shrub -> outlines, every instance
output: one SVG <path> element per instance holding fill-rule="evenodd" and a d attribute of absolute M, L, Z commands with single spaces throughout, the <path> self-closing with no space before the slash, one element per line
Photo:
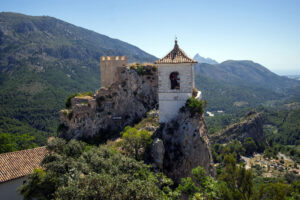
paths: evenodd
<path fill-rule="evenodd" d="M 71 94 L 67 99 L 65 103 L 65 107 L 68 108 L 72 107 L 71 106 L 71 99 L 77 96 L 79 94 L 77 93 L 73 93 L 75 94 Z"/>
<path fill-rule="evenodd" d="M 134 158 L 138 160 L 142 159 L 142 157 L 148 145 L 150 145 L 152 142 L 151 133 L 145 130 L 138 130 L 129 126 L 127 126 L 121 134 L 122 134 L 122 138 L 123 140 L 121 144 L 123 149 L 124 149 L 126 154 L 129 156 Z"/>
<path fill-rule="evenodd" d="M 195 99 L 196 98 L 190 97 L 186 102 L 186 107 L 188 107 L 192 115 L 199 114 L 203 114 L 205 105 L 206 103 L 204 101 Z"/>
<path fill-rule="evenodd" d="M 71 106 L 71 99 L 75 97 L 80 97 L 89 96 L 93 96 L 93 92 L 89 91 L 88 92 L 76 93 L 70 95 L 67 99 L 65 103 L 65 107 L 68 108 L 72 107 Z"/>
<path fill-rule="evenodd" d="M 139 75 L 152 75 L 152 71 L 156 71 L 156 67 L 149 64 L 148 65 L 146 64 L 135 63 L 131 65 L 130 68 L 135 70 L 138 74 Z"/>
<path fill-rule="evenodd" d="M 81 97 L 88 96 L 93 96 L 93 92 L 89 91 L 87 92 L 83 92 L 76 95 L 77 96 Z"/>
<path fill-rule="evenodd" d="M 254 152 L 257 152 L 257 146 L 254 140 L 250 137 L 248 138 L 246 138 L 243 144 L 244 148 L 245 148 L 246 152 L 245 151 L 246 156 L 252 156 Z"/>

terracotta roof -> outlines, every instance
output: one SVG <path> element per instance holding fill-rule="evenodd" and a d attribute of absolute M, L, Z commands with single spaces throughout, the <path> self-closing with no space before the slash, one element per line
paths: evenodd
<path fill-rule="evenodd" d="M 190 58 L 186 55 L 182 49 L 180 49 L 177 43 L 177 40 L 175 40 L 175 44 L 173 50 L 163 58 L 156 61 L 155 60 L 155 64 L 171 64 L 188 63 L 196 63 L 198 62 Z"/>
<path fill-rule="evenodd" d="M 40 164 L 43 159 L 48 152 L 46 148 L 47 147 L 39 147 L 37 148 L 18 151 L 0 154 L 0 183 L 8 181 L 14 179 L 22 177 L 31 173 L 32 173 L 33 169 L 40 167 Z"/>

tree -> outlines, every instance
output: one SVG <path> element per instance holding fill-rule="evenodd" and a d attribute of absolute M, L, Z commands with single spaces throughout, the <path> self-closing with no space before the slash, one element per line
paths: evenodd
<path fill-rule="evenodd" d="M 254 140 L 250 137 L 248 138 L 246 138 L 243 144 L 244 147 L 246 151 L 246 155 L 249 156 L 253 155 L 253 153 L 257 151 L 257 146 Z"/>
<path fill-rule="evenodd" d="M 292 188 L 290 185 L 278 182 L 276 183 L 272 183 L 264 184 L 260 187 L 258 192 L 257 195 L 255 195 L 254 199 L 261 200 L 265 200 L 263 199 L 269 200 L 267 199 L 278 200 L 282 200 L 286 199 L 287 195 L 291 193 L 292 192 Z"/>
<path fill-rule="evenodd" d="M 125 150 L 125 154 L 136 159 L 137 160 L 141 160 L 147 146 L 151 144 L 152 142 L 151 133 L 145 130 L 138 130 L 129 126 L 127 126 L 121 134 L 122 134 L 122 140 L 121 145 L 124 150 Z"/>
<path fill-rule="evenodd" d="M 16 134 L 0 133 L 0 153 L 10 152 L 20 150 L 26 149 L 33 148 L 37 146 L 34 142 L 35 138 L 34 137 L 27 134 Z"/>
<path fill-rule="evenodd" d="M 176 190 L 183 194 L 183 195 L 193 199 L 216 199 L 221 198 L 219 191 L 218 182 L 211 177 L 207 176 L 206 172 L 203 167 L 199 166 L 193 169 L 192 170 L 192 176 L 190 177 L 180 179 L 182 183 L 181 183 Z"/>
<path fill-rule="evenodd" d="M 228 194 L 234 199 L 238 199 L 249 200 L 253 192 L 253 177 L 251 171 L 245 169 L 244 165 L 237 166 L 236 163 L 236 159 L 230 154 L 226 155 L 224 159 L 225 163 L 225 168 L 220 176 L 220 180 L 224 181 L 225 182 L 227 187 L 228 187 L 228 191 L 222 193 L 224 193 Z"/>
<path fill-rule="evenodd" d="M 98 147 L 92 146 L 87 146 L 85 143 L 72 140 L 68 143 L 62 139 L 54 139 L 48 144 L 47 148 L 50 152 L 42 162 L 43 169 L 39 169 L 34 171 L 20 190 L 25 199 L 62 199 L 67 200 L 76 199 L 80 200 L 97 199 L 104 199 L 121 200 L 133 199 L 140 200 L 144 199 L 148 200 L 157 199 L 175 199 L 178 194 L 172 191 L 169 186 L 174 183 L 161 173 L 155 174 L 150 171 L 150 167 L 139 161 L 125 156 L 116 150 L 102 145 Z"/>
<path fill-rule="evenodd" d="M 12 140 L 11 134 L 3 133 L 1 133 L 0 136 L 0 153 L 10 152 L 12 151 L 16 151 L 17 149 L 17 145 Z"/>

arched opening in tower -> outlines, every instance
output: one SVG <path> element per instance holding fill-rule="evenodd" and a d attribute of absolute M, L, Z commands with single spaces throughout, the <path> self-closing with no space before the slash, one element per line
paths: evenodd
<path fill-rule="evenodd" d="M 171 88 L 172 90 L 175 89 L 179 90 L 180 88 L 180 76 L 178 72 L 172 72 L 170 75 Z"/>

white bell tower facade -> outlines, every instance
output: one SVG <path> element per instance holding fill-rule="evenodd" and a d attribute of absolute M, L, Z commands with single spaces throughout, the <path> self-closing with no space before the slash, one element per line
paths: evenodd
<path fill-rule="evenodd" d="M 158 66 L 158 89 L 159 111 L 159 123 L 166 123 L 170 121 L 178 115 L 179 109 L 185 105 L 187 99 L 192 96 L 192 92 L 194 87 L 194 65 L 198 62 L 189 58 L 179 47 L 175 39 L 175 45 L 172 51 L 167 55 L 163 58 L 155 62 Z"/>

